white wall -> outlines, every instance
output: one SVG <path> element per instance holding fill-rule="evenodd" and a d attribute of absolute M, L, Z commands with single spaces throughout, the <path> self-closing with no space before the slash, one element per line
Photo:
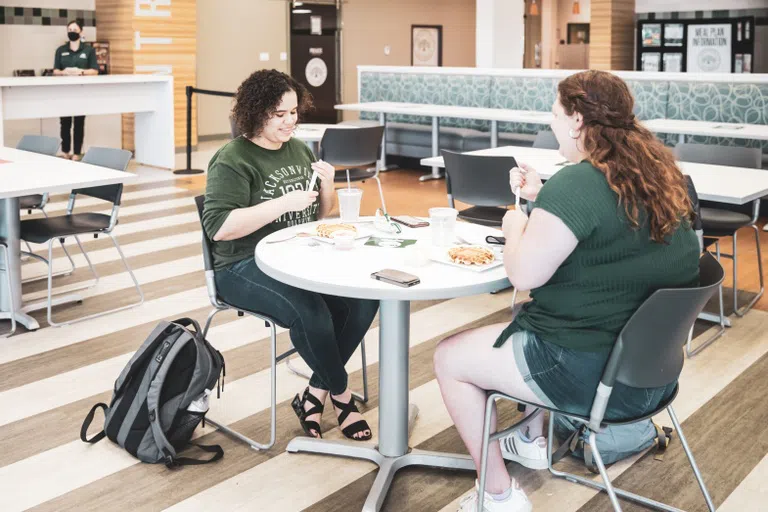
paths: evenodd
<path fill-rule="evenodd" d="M 681 12 L 703 10 L 709 11 L 716 10 L 758 9 L 768 7 L 768 0 L 709 0 L 705 1 L 699 0 L 679 0 L 675 2 L 671 2 L 668 0 L 636 0 L 636 7 L 635 9 L 637 13 L 653 12 Z"/>
<path fill-rule="evenodd" d="M 525 5 L 523 0 L 477 0 L 476 9 L 476 67 L 484 67 L 523 68 L 524 38 L 525 40 L 524 13 Z"/>
<path fill-rule="evenodd" d="M 254 71 L 265 68 L 288 72 L 288 62 L 280 59 L 280 54 L 288 51 L 287 2 L 259 0 L 197 0 L 197 88 L 234 92 L 242 81 Z M 231 109 L 231 98 L 197 95 L 198 121 L 198 136 L 230 134 L 229 115 Z M 260 60 L 260 53 L 268 53 L 269 61 Z"/>
<path fill-rule="evenodd" d="M 66 42 L 66 26 L 0 25 L 0 76 L 12 76 L 13 69 L 34 69 L 38 77 L 43 69 L 52 68 L 56 48 Z M 121 129 L 120 116 L 110 115 L 108 116 L 91 116 L 86 119 L 84 146 L 102 146 L 121 147 Z M 57 117 L 52 119 L 9 121 L 4 124 L 4 145 L 13 147 L 24 134 L 38 134 L 59 137 L 59 121 Z M 2 4 L 9 4 L 14 7 L 30 7 L 87 10 L 95 10 L 95 0 L 7 0 Z M 96 40 L 97 32 L 95 27 L 85 27 L 84 32 L 87 41 Z"/>

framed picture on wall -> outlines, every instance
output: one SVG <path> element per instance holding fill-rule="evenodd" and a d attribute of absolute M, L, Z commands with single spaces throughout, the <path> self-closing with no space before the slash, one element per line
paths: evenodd
<path fill-rule="evenodd" d="M 660 53 L 644 53 L 642 56 L 642 70 L 645 71 L 656 72 L 660 71 L 661 55 Z"/>
<path fill-rule="evenodd" d="M 646 23 L 642 25 L 642 43 L 643 47 L 661 47 L 661 24 L 657 23 Z"/>
<path fill-rule="evenodd" d="M 590 27 L 589 23 L 567 23 L 567 44 L 589 44 L 589 39 Z"/>
<path fill-rule="evenodd" d="M 411 48 L 411 66 L 442 66 L 442 25 L 412 25 Z"/>
<path fill-rule="evenodd" d="M 664 46 L 683 46 L 683 39 L 684 25 L 680 23 L 669 23 L 665 24 L 664 31 Z"/>

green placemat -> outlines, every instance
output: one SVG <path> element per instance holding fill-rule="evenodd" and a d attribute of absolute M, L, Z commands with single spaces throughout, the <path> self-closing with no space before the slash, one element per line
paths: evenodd
<path fill-rule="evenodd" d="M 365 244 L 366 246 L 370 246 L 390 248 L 403 248 L 414 244 L 418 241 L 411 239 L 391 238 L 384 238 L 372 236 Z"/>

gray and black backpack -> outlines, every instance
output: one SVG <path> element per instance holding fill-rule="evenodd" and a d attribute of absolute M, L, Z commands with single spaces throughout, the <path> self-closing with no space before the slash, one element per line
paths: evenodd
<path fill-rule="evenodd" d="M 219 445 L 206 446 L 189 443 L 194 431 L 208 410 L 208 397 L 226 373 L 222 355 L 205 340 L 199 325 L 195 320 L 184 318 L 171 322 L 160 322 L 127 364 L 116 381 L 110 404 L 98 403 L 89 411 L 81 429 L 81 441 L 95 443 L 107 437 L 142 461 L 150 463 L 164 462 L 169 468 L 185 465 L 210 463 L 223 458 L 223 450 Z M 98 408 L 105 410 L 105 429 L 91 439 L 87 439 L 87 430 Z M 210 459 L 202 460 L 178 457 L 177 453 L 190 444 L 214 454 Z"/>

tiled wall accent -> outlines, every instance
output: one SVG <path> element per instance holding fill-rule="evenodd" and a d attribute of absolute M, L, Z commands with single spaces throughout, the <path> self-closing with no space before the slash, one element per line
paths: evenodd
<path fill-rule="evenodd" d="M 81 21 L 85 27 L 96 27 L 96 12 L 92 10 L 58 9 L 25 7 L 4 7 L 0 6 L 0 25 L 31 25 L 54 26 L 66 26 L 69 21 L 76 20 Z"/>

